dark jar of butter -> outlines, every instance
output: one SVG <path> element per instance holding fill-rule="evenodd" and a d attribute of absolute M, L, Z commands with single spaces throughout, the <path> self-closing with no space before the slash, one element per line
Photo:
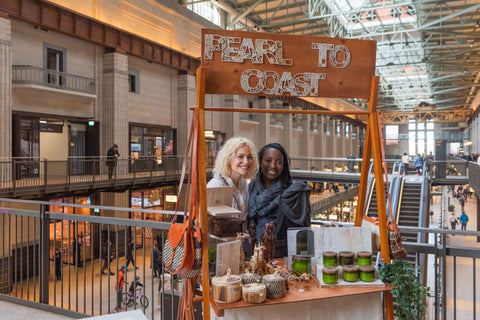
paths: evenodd
<path fill-rule="evenodd" d="M 355 254 L 353 252 L 347 251 L 341 251 L 343 252 L 339 252 L 339 264 L 343 266 L 348 265 L 353 265 L 354 263 L 354 258 Z"/>

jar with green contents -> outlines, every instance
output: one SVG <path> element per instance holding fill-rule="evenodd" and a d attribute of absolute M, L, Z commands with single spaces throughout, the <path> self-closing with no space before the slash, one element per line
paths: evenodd
<path fill-rule="evenodd" d="M 364 266 L 359 266 L 360 274 L 360 280 L 367 282 L 373 282 L 375 279 L 375 269 L 373 265 L 362 265 Z"/>
<path fill-rule="evenodd" d="M 366 251 L 361 251 L 357 252 L 357 263 L 359 266 L 366 265 L 372 265 L 372 252 Z"/>
<path fill-rule="evenodd" d="M 354 282 L 358 281 L 359 275 L 359 270 L 358 266 L 354 265 L 349 265 L 347 266 L 343 266 L 343 279 L 346 281 L 350 282 Z"/>
<path fill-rule="evenodd" d="M 338 269 L 335 267 L 327 267 L 329 266 L 322 268 L 323 278 L 323 282 L 326 284 L 336 284 L 338 280 Z"/>
<path fill-rule="evenodd" d="M 337 264 L 337 253 L 333 251 L 325 251 L 322 253 L 323 259 L 323 265 L 326 266 L 335 267 Z"/>
<path fill-rule="evenodd" d="M 304 273 L 310 274 L 311 272 L 311 258 L 310 256 L 302 255 L 293 255 L 292 258 L 292 270 L 293 274 L 297 276 L 301 276 Z"/>
<path fill-rule="evenodd" d="M 353 252 L 347 251 L 341 251 L 343 252 L 339 252 L 339 264 L 343 266 L 346 265 L 353 265 L 354 263 L 354 258 L 355 254 Z"/>

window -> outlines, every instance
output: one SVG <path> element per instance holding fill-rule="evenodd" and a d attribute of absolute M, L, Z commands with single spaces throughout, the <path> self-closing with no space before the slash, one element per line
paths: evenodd
<path fill-rule="evenodd" d="M 397 145 L 398 143 L 399 133 L 399 129 L 398 125 L 386 125 L 385 128 L 385 133 L 386 145 Z"/>
<path fill-rule="evenodd" d="M 324 130 L 324 134 L 329 135 L 330 135 L 330 118 L 328 117 L 324 117 L 323 120 Z"/>
<path fill-rule="evenodd" d="M 43 80 L 47 83 L 53 86 L 60 86 L 64 85 L 65 80 L 62 74 L 66 69 L 66 49 L 48 44 L 44 44 L 44 68 L 50 70 L 45 74 L 46 78 Z"/>
<path fill-rule="evenodd" d="M 409 139 L 409 154 L 412 155 L 420 153 L 421 154 L 426 153 L 435 152 L 434 129 L 434 124 L 433 120 L 429 120 L 425 123 L 418 123 L 413 119 L 409 121 L 408 127 L 409 131 L 408 133 Z"/>
<path fill-rule="evenodd" d="M 341 120 L 336 120 L 336 136 L 341 136 L 342 123 Z"/>
<path fill-rule="evenodd" d="M 350 123 L 346 123 L 345 126 L 345 137 L 348 138 L 350 134 Z"/>
<path fill-rule="evenodd" d="M 190 4 L 189 4 L 185 7 L 187 8 L 198 14 L 206 19 L 219 26 L 222 26 L 222 14 L 220 9 L 216 6 L 210 2 L 207 2 L 197 1 Z"/>
<path fill-rule="evenodd" d="M 140 90 L 139 89 L 139 71 L 137 70 L 129 69 L 128 72 L 128 91 L 131 92 L 136 93 L 138 94 Z"/>

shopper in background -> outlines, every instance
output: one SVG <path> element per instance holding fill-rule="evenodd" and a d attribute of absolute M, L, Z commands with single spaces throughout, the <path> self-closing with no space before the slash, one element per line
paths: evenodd
<path fill-rule="evenodd" d="M 106 164 L 108 168 L 108 179 L 111 180 L 113 176 L 115 169 L 117 165 L 118 158 L 120 155 L 118 151 L 118 146 L 119 145 L 115 144 L 107 151 L 107 157 Z"/>
<path fill-rule="evenodd" d="M 114 312 L 118 312 L 123 309 L 124 309 L 121 305 L 122 298 L 123 294 L 123 290 L 125 285 L 125 276 L 126 266 L 122 264 L 121 269 L 120 268 L 117 272 L 117 281 L 115 289 L 116 289 L 117 293 L 117 299 L 116 308 L 115 306 Z"/>
<path fill-rule="evenodd" d="M 463 211 L 459 219 L 461 223 L 461 230 L 466 231 L 466 226 L 468 222 L 469 219 L 467 214 L 464 212 Z"/>
<path fill-rule="evenodd" d="M 401 158 L 402 167 L 404 171 L 404 172 L 402 173 L 407 174 L 408 170 L 409 163 L 410 159 L 407 153 L 405 152 L 404 152 Z"/>
<path fill-rule="evenodd" d="M 416 169 L 417 174 L 415 175 L 419 176 L 420 174 L 423 163 L 422 157 L 421 157 L 420 153 L 418 153 L 414 160 L 414 165 Z"/>

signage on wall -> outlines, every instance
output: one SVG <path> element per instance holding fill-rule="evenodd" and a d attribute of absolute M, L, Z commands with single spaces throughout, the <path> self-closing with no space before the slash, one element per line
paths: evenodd
<path fill-rule="evenodd" d="M 371 78 L 375 73 L 376 41 L 308 36 L 299 36 L 280 34 L 222 30 L 212 29 L 202 29 L 202 53 L 201 62 L 206 71 L 206 93 L 213 94 L 263 95 L 309 97 L 369 98 L 370 94 Z"/>

